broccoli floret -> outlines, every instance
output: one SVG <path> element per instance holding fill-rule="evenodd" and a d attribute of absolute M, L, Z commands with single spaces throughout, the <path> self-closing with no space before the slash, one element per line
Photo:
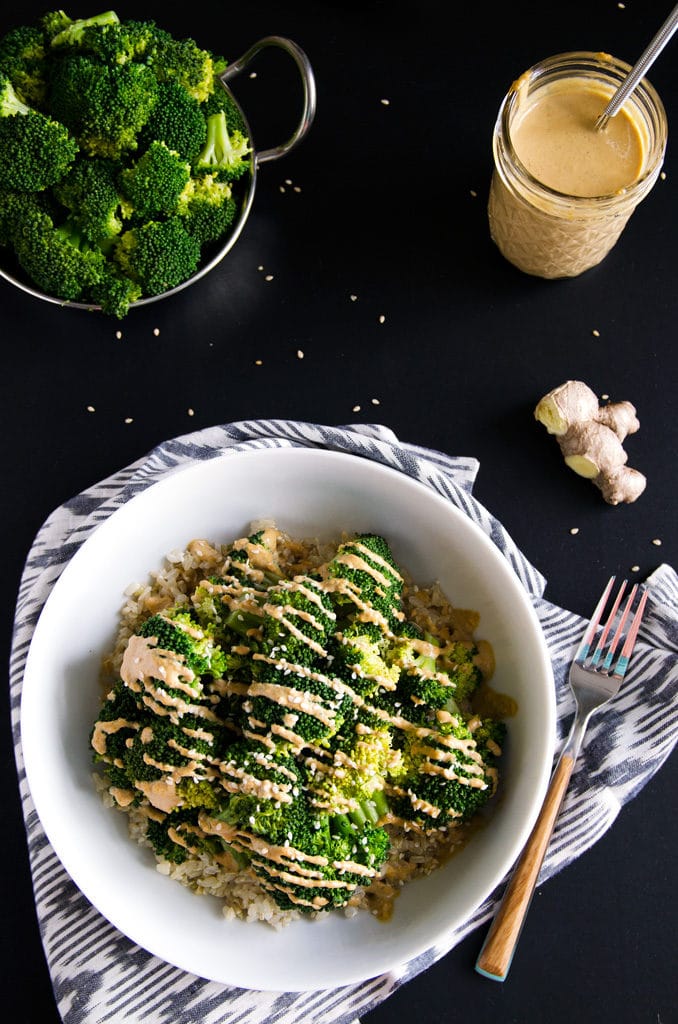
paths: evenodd
<path fill-rule="evenodd" d="M 111 65 L 86 55 L 69 54 L 54 64 L 49 100 L 53 116 L 68 127 L 82 148 L 90 155 L 117 158 L 128 151 L 136 149 L 138 136 L 154 109 L 158 96 L 158 83 L 153 71 L 144 64 L 131 62 L 121 65 Z"/>
<path fill-rule="evenodd" d="M 269 660 L 266 655 L 255 654 L 256 678 L 250 685 L 247 696 L 243 702 L 243 728 L 252 736 L 262 735 L 262 741 L 297 750 L 305 745 L 318 743 L 326 740 L 339 730 L 352 712 L 352 703 L 349 695 L 338 690 L 331 678 L 320 671 L 310 670 L 306 671 L 285 659 L 283 651 Z"/>
<path fill-rule="evenodd" d="M 57 31 L 47 31 L 50 38 L 50 46 L 55 47 L 81 46 L 87 35 L 87 30 L 107 25 L 119 25 L 118 15 L 111 10 L 87 18 L 71 20 L 63 11 L 59 11 L 54 21 L 46 23 Z M 58 15 L 63 16 L 59 20 Z M 62 27 L 58 28 L 59 23 Z"/>
<path fill-rule="evenodd" d="M 38 109 L 42 109 L 46 96 L 44 35 L 41 30 L 34 26 L 20 26 L 11 30 L 0 39 L 0 71 L 6 75 L 25 103 Z"/>
<path fill-rule="evenodd" d="M 229 131 L 224 110 L 207 116 L 207 141 L 199 155 L 195 165 L 196 171 L 214 174 L 222 181 L 236 181 L 251 170 L 251 148 L 248 140 L 240 130 Z"/>
<path fill-rule="evenodd" d="M 248 127 L 239 106 L 228 89 L 223 85 L 218 76 L 227 66 L 226 58 L 217 58 L 213 56 L 215 75 L 213 90 L 209 97 L 200 105 L 205 118 L 223 112 L 226 119 L 227 128 L 229 133 L 239 132 L 244 138 L 248 138 Z"/>
<path fill-rule="evenodd" d="M 371 696 L 381 691 L 389 692 L 395 690 L 400 674 L 398 666 L 388 664 L 385 659 L 386 647 L 384 635 L 376 624 L 356 621 L 341 633 L 340 637 L 333 647 L 334 658 L 333 671 L 356 692 L 362 696 Z"/>
<path fill-rule="evenodd" d="M 199 47 L 193 39 L 177 39 L 165 34 L 157 40 L 153 50 L 153 67 L 159 82 L 175 81 L 179 83 L 199 102 L 206 100 L 213 88 L 214 71 L 212 58 L 209 52 Z"/>
<path fill-rule="evenodd" d="M 89 244 L 73 221 L 68 221 L 56 228 L 50 216 L 36 208 L 32 215 L 22 218 L 21 229 L 14 231 L 13 240 L 18 261 L 36 285 L 47 293 L 66 300 L 74 301 L 84 297 L 102 277 L 105 261 L 102 252 Z"/>
<path fill-rule="evenodd" d="M 95 244 L 117 236 L 123 229 L 123 219 L 131 216 L 131 208 L 117 188 L 118 163 L 102 158 L 87 158 L 80 156 L 64 177 L 56 183 L 53 190 L 55 197 L 76 217 L 85 237 Z"/>
<path fill-rule="evenodd" d="M 176 810 L 159 820 L 149 817 L 146 829 L 146 837 L 157 857 L 174 864 L 182 864 L 191 854 L 187 844 L 177 843 L 170 834 L 170 830 L 176 835 L 181 835 L 187 826 L 192 840 L 192 834 L 197 828 L 199 810 L 190 808 Z"/>
<path fill-rule="evenodd" d="M 338 546 L 335 556 L 326 568 L 330 579 L 340 581 L 345 584 L 334 589 L 333 598 L 339 614 L 353 616 L 359 620 L 376 623 L 386 632 L 394 631 L 403 615 L 400 609 L 403 580 L 387 541 L 383 537 L 373 534 L 360 534 Z"/>
<path fill-rule="evenodd" d="M 0 71 L 0 178 L 4 187 L 21 191 L 42 191 L 57 182 L 73 162 L 79 148 L 65 126 L 47 115 L 32 109 L 21 101 L 8 77 Z"/>
<path fill-rule="evenodd" d="M 310 800 L 313 806 L 328 813 L 346 815 L 356 824 L 375 823 L 389 810 L 384 795 L 387 779 L 392 780 L 400 773 L 401 753 L 393 747 L 391 730 L 383 723 L 367 725 L 368 717 L 361 709 L 354 720 L 346 721 L 338 733 L 304 756 L 308 771 L 307 783 Z"/>
<path fill-rule="evenodd" d="M 142 290 L 139 284 L 121 273 L 112 261 L 106 260 L 100 279 L 91 286 L 90 295 L 93 302 L 101 306 L 102 312 L 120 319 L 125 317 L 131 305 L 142 297 Z"/>
<path fill-rule="evenodd" d="M 177 212 L 181 217 L 186 229 L 201 245 L 218 240 L 225 235 L 235 219 L 237 208 L 230 184 L 218 181 L 213 175 L 203 175 L 198 178 L 191 178 L 178 201 Z"/>
<path fill-rule="evenodd" d="M 311 667 L 327 656 L 327 648 L 336 617 L 329 598 L 319 582 L 308 576 L 298 575 L 293 580 L 279 583 L 269 588 L 263 606 L 262 637 L 262 651 L 274 658 L 279 656 L 292 665 Z"/>
<path fill-rule="evenodd" d="M 479 750 L 475 734 L 463 720 L 457 719 L 445 734 L 432 729 L 406 730 L 401 734 L 403 765 L 395 795 L 389 795 L 389 803 L 395 814 L 425 829 L 444 828 L 451 824 L 466 822 L 478 812 L 494 794 L 496 787 L 495 755 L 489 750 L 485 734 L 480 734 L 484 746 Z"/>
<path fill-rule="evenodd" d="M 147 638 L 154 637 L 159 648 L 181 654 L 189 668 L 199 677 L 206 675 L 221 677 L 224 666 L 224 653 L 215 640 L 213 633 L 209 628 L 200 626 L 189 611 L 180 606 L 149 617 L 140 628 L 140 635 Z"/>
<path fill-rule="evenodd" d="M 136 217 L 144 221 L 151 220 L 170 213 L 175 209 L 179 198 L 190 179 L 190 165 L 175 152 L 169 149 L 164 142 L 154 141 L 138 160 L 122 170 L 119 176 L 120 187 L 123 193 L 132 206 Z"/>
<path fill-rule="evenodd" d="M 200 257 L 200 245 L 184 228 L 181 218 L 173 216 L 165 221 L 150 221 L 130 229 L 121 235 L 112 252 L 112 256 L 124 275 L 137 282 L 146 296 L 156 295 L 171 289 L 187 280 L 197 269 Z"/>
<path fill-rule="evenodd" d="M 172 80 L 159 84 L 157 103 L 140 135 L 140 146 L 145 149 L 154 141 L 163 142 L 191 164 L 195 161 L 205 144 L 207 136 L 206 122 L 199 103 L 178 81 Z"/>

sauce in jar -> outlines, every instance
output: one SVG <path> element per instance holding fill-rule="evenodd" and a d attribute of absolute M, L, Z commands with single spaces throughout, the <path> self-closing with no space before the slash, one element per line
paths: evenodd
<path fill-rule="evenodd" d="M 491 236 L 505 257 L 524 272 L 546 278 L 573 277 L 598 264 L 615 244 L 632 212 L 654 185 L 663 161 L 667 132 L 666 117 L 661 101 L 650 84 L 644 79 L 604 130 L 598 131 L 594 124 L 630 67 L 607 54 L 573 53 L 550 58 L 524 73 L 511 87 L 501 106 L 493 137 L 494 167 L 488 209 Z"/>

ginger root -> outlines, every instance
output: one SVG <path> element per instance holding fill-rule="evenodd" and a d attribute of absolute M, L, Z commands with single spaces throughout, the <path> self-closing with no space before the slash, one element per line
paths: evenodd
<path fill-rule="evenodd" d="M 641 472 L 626 466 L 627 455 L 623 447 L 624 438 L 640 429 L 635 408 L 628 400 L 600 406 L 596 395 L 585 383 L 578 381 L 567 381 L 544 396 L 537 405 L 534 412 L 535 418 L 546 427 L 547 431 L 556 436 L 566 463 L 577 474 L 589 479 L 599 488 L 605 501 L 611 505 L 634 502 L 645 489 L 647 480 Z"/>

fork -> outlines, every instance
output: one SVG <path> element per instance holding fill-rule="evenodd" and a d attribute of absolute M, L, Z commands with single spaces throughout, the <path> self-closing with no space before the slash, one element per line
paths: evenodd
<path fill-rule="evenodd" d="M 569 683 L 576 702 L 576 711 L 572 727 L 553 773 L 541 811 L 513 872 L 476 963 L 477 972 L 492 980 L 504 981 L 508 974 L 539 874 L 591 715 L 618 693 L 633 651 L 648 595 L 646 588 L 633 585 L 620 612 L 627 582 L 622 581 L 600 636 L 594 648 L 595 638 L 615 582 L 612 575 L 599 601 L 570 668 Z M 640 597 L 624 639 L 624 633 L 636 595 L 640 588 Z M 616 651 L 621 643 L 621 650 L 615 662 Z"/>

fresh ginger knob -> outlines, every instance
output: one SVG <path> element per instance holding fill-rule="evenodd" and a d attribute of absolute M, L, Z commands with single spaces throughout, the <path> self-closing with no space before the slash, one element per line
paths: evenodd
<path fill-rule="evenodd" d="M 585 383 L 578 381 L 567 381 L 544 396 L 536 406 L 534 415 L 557 439 L 566 463 L 577 474 L 593 481 L 600 490 L 605 501 L 613 505 L 635 501 L 645 489 L 647 479 L 641 472 L 626 466 L 627 455 L 623 447 L 624 438 L 640 429 L 635 407 L 627 401 L 600 406 L 596 395 Z"/>

